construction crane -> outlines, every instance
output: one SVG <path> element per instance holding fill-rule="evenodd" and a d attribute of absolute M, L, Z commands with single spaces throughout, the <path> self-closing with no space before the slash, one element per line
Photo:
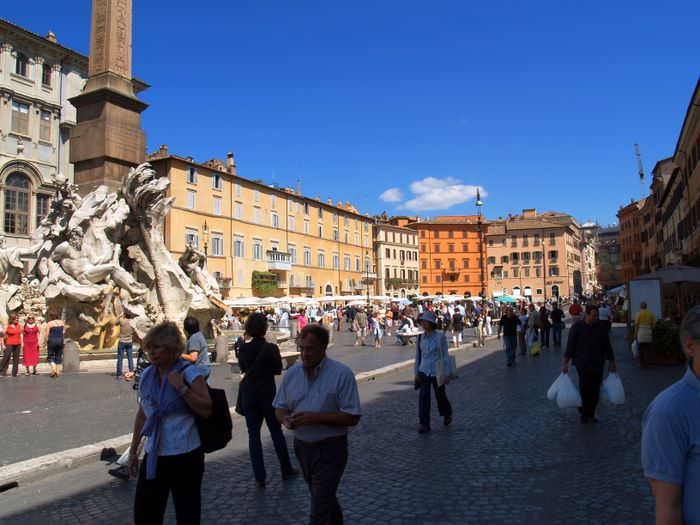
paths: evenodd
<path fill-rule="evenodd" d="M 644 197 L 645 190 L 644 192 L 645 175 L 639 146 L 637 142 L 634 142 L 634 149 L 637 162 L 638 170 L 638 174 L 640 182 L 641 190 L 641 197 Z"/>

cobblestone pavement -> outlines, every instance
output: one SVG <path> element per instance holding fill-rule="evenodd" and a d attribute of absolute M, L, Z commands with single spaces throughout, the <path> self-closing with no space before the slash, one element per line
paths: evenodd
<path fill-rule="evenodd" d="M 45 375 L 0 378 L 0 420 L 2 424 L 0 431 L 3 447 L 0 457 L 0 467 L 23 460 L 123 435 L 131 431 L 136 397 L 131 383 L 114 379 L 114 369 L 98 372 L 66 374 L 57 380 Z M 376 351 L 370 346 L 354 346 L 354 335 L 347 330 L 335 334 L 335 343 L 329 350 L 329 355 L 347 364 L 357 373 L 375 369 L 412 358 L 414 347 L 397 346 L 392 338 L 385 337 L 382 351 Z M 212 385 L 226 389 L 230 403 L 235 402 L 239 378 L 237 374 L 231 374 L 229 365 L 218 365 L 213 368 Z"/>
<path fill-rule="evenodd" d="M 643 411 L 656 394 L 683 374 L 683 367 L 638 368 L 623 344 L 623 328 L 614 329 L 614 343 L 628 402 L 622 406 L 600 405 L 598 424 L 581 425 L 575 410 L 559 410 L 544 394 L 559 372 L 561 353 L 548 348 L 539 358 L 521 358 L 516 367 L 507 368 L 498 341 L 487 342 L 487 348 L 458 353 L 459 378 L 447 388 L 454 408 L 453 427 L 443 428 L 433 411 L 433 433 L 417 435 L 417 393 L 412 389 L 410 371 L 383 377 L 360 386 L 364 414 L 360 424 L 350 435 L 350 460 L 338 493 L 349 524 L 570 524 L 629 524 L 653 522 L 653 503 L 639 464 L 640 423 Z M 305 524 L 309 499 L 301 478 L 283 483 L 267 436 L 268 488 L 256 491 L 246 451 L 246 434 L 242 421 L 236 420 L 234 441 L 227 449 L 208 457 L 203 490 L 203 523 Z M 110 480 L 103 465 L 91 465 L 0 494 L 0 522 L 29 524 L 96 523 L 129 523 L 134 485 Z M 167 522 L 175 522 L 169 508 Z"/>

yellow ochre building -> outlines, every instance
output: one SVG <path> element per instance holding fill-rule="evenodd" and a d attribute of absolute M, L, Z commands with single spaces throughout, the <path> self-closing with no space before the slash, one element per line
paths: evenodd
<path fill-rule="evenodd" d="M 351 204 L 306 197 L 291 189 L 273 187 L 237 176 L 233 153 L 228 153 L 226 161 L 215 159 L 203 163 L 170 154 L 165 145 L 147 159 L 160 177 L 168 177 L 171 183 L 168 195 L 176 199 L 165 223 L 165 243 L 175 257 L 179 257 L 190 242 L 206 253 L 208 270 L 217 278 L 224 298 L 248 296 L 321 296 L 375 293 L 374 287 L 375 279 L 372 245 L 372 219 L 359 213 Z"/>

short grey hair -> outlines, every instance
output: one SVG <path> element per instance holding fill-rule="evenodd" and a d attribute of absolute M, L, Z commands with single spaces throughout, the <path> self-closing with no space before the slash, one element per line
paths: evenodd
<path fill-rule="evenodd" d="M 681 323 L 680 330 L 680 337 L 681 343 L 687 339 L 691 339 L 694 341 L 700 341 L 700 305 L 696 305 L 689 310 L 684 317 Z"/>

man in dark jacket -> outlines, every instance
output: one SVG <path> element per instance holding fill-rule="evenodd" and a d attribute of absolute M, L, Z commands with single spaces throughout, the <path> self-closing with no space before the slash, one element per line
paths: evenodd
<path fill-rule="evenodd" d="M 598 319 L 598 308 L 594 305 L 587 305 L 585 311 L 585 318 L 573 325 L 568 335 L 567 346 L 562 365 L 562 373 L 568 373 L 568 363 L 571 359 L 579 372 L 579 387 L 582 399 L 582 407 L 578 407 L 581 415 L 581 423 L 596 422 L 595 412 L 599 399 L 599 393 L 602 381 L 605 360 L 610 361 L 609 371 L 613 372 L 617 370 L 615 359 L 607 329 Z"/>

